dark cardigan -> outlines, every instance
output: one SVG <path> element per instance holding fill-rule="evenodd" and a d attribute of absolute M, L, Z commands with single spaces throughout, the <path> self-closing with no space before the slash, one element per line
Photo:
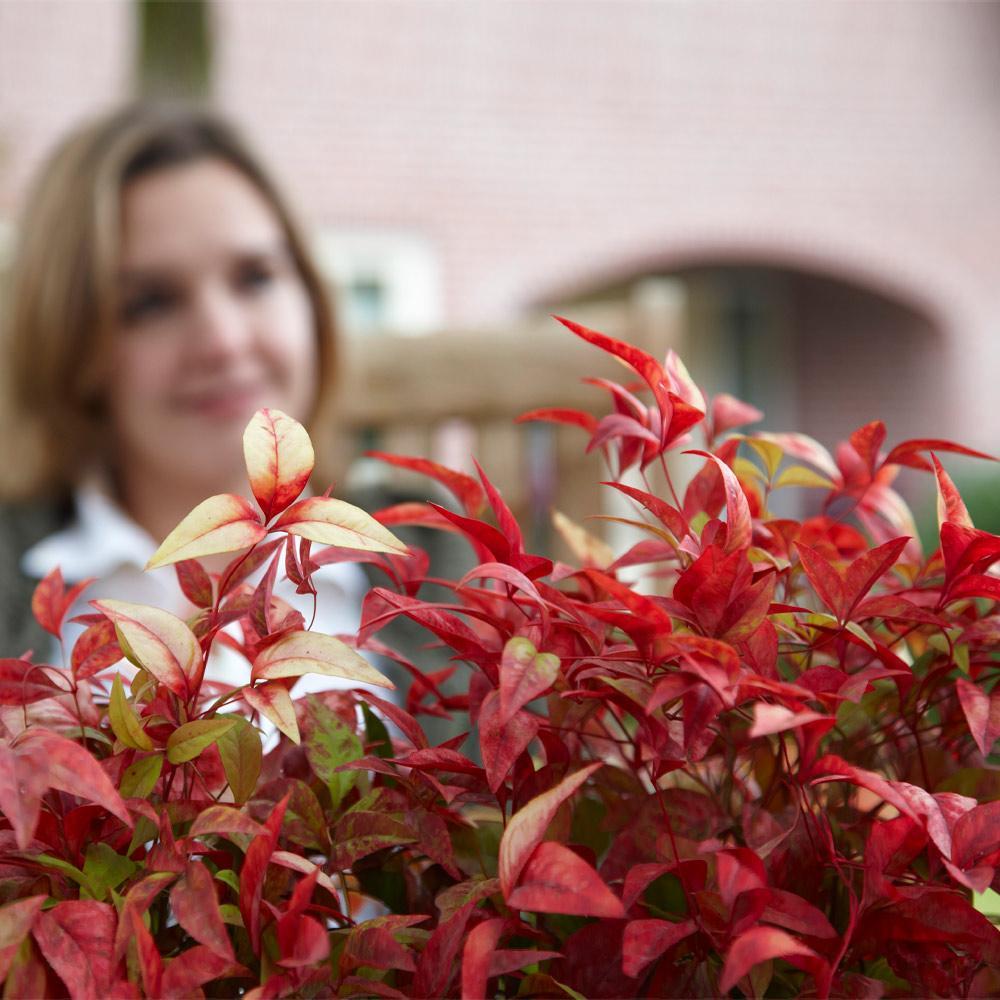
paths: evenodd
<path fill-rule="evenodd" d="M 21 561 L 24 554 L 30 547 L 67 524 L 73 515 L 71 503 L 58 504 L 41 502 L 30 504 L 0 504 L 0 658 L 17 657 L 32 649 L 40 661 L 51 640 L 36 623 L 31 611 L 31 598 L 38 581 L 26 576 L 21 569 Z"/>

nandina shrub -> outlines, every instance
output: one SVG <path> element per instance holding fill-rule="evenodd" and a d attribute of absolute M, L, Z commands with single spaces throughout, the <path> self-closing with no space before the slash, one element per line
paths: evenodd
<path fill-rule="evenodd" d="M 1000 933 L 972 904 L 972 891 L 1000 885 L 1000 782 L 990 757 L 1000 726 L 997 658 L 1000 538 L 977 530 L 936 454 L 971 451 L 943 440 L 910 440 L 885 451 L 882 423 L 864 425 L 831 455 L 804 435 L 736 433 L 761 414 L 727 395 L 707 402 L 673 354 L 663 364 L 631 346 L 566 322 L 571 331 L 632 366 L 637 384 L 597 381 L 613 405 L 609 416 L 550 409 L 525 416 L 577 424 L 605 456 L 645 538 L 617 557 L 579 526 L 563 525 L 578 567 L 526 552 L 518 525 L 485 473 L 475 479 L 417 458 L 383 457 L 436 478 L 453 492 L 460 509 L 406 504 L 370 516 L 329 497 L 298 499 L 313 464 L 306 432 L 275 410 L 257 414 L 244 440 L 256 507 L 233 495 L 206 500 L 167 539 L 151 563 L 172 564 L 197 613 L 187 624 L 157 609 L 99 600 L 65 670 L 18 659 L 0 660 L 0 810 L 0 964 L 7 996 L 141 996 L 974 996 L 1000 992 Z M 314 633 L 274 590 L 279 576 L 307 595 L 319 566 L 340 559 L 367 559 L 386 577 L 367 597 L 354 643 Z M 385 681 L 351 646 L 394 658 L 412 677 L 404 704 L 358 692 L 291 699 L 288 685 L 308 670 L 384 685 Z M 429 579 L 426 556 L 404 547 L 388 529 L 413 522 L 464 535 L 479 563 L 459 581 Z M 940 546 L 925 556 L 892 480 L 901 465 L 930 472 L 939 494 Z M 421 624 L 454 662 L 432 672 L 385 647 L 378 632 L 401 615 Z M 247 656 L 247 684 L 223 690 L 203 679 L 213 643 L 224 643 Z M 54 636 L 77 595 L 55 573 L 39 585 L 33 608 Z M 468 712 L 473 732 L 431 747 L 417 718 Z M 796 521 L 770 512 L 775 491 L 806 488 L 815 496 L 815 514 Z M 685 449 L 698 471 L 679 496 L 664 455 Z M 240 550 L 224 573 L 208 574 L 197 558 Z M 266 754 L 256 720 L 265 719 L 283 735 Z M 137 668 L 130 683 L 119 676 L 123 656 Z"/>

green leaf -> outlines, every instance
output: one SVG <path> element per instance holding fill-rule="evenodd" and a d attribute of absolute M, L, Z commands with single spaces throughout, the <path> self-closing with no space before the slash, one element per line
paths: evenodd
<path fill-rule="evenodd" d="M 167 743 L 167 760 L 175 765 L 196 758 L 210 745 L 218 740 L 219 736 L 231 729 L 235 723 L 235 716 L 226 716 L 192 721 L 177 728 L 169 737 Z"/>
<path fill-rule="evenodd" d="M 856 622 L 850 621 L 845 624 L 845 628 L 867 645 L 871 650 L 876 651 L 877 647 L 873 639 L 868 634 L 861 625 Z"/>
<path fill-rule="evenodd" d="M 358 759 L 363 755 L 363 748 L 357 736 L 338 716 L 315 697 L 307 698 L 306 715 L 309 720 L 308 736 L 304 742 L 307 757 L 314 772 L 329 788 L 334 812 L 338 811 L 345 796 L 357 782 L 359 771 L 337 772 L 336 767 Z"/>
<path fill-rule="evenodd" d="M 393 757 L 394 753 L 390 737 L 387 728 L 380 718 L 376 715 L 366 703 L 362 702 L 361 706 L 365 725 L 365 741 L 368 746 L 375 756 L 385 759 Z"/>
<path fill-rule="evenodd" d="M 117 739 L 128 748 L 139 750 L 152 750 L 155 746 L 143 729 L 139 718 L 126 697 L 120 675 L 116 674 L 113 683 L 109 703 L 109 721 Z"/>
<path fill-rule="evenodd" d="M 240 892 L 240 887 L 239 878 L 233 870 L 229 869 L 223 869 L 216 872 L 214 877 L 232 889 L 238 896 Z"/>
<path fill-rule="evenodd" d="M 217 743 L 225 774 L 236 803 L 241 804 L 248 800 L 255 791 L 260 774 L 263 754 L 261 738 L 258 731 L 246 720 L 238 716 L 231 716 L 234 724 L 218 737 Z"/>
<path fill-rule="evenodd" d="M 148 798 L 161 774 L 164 759 L 160 753 L 135 760 L 126 770 L 122 777 L 119 791 L 123 798 Z"/>
<path fill-rule="evenodd" d="M 137 865 L 129 859 L 118 854 L 106 843 L 99 842 L 88 845 L 82 873 L 88 881 L 89 888 L 95 899 L 101 900 L 106 896 L 109 889 L 116 888 L 136 871 Z"/>
<path fill-rule="evenodd" d="M 767 470 L 769 479 L 773 479 L 781 462 L 784 453 L 781 447 L 773 442 L 756 438 L 744 438 L 745 441 L 762 460 Z"/>
<path fill-rule="evenodd" d="M 238 906 L 233 904 L 220 904 L 218 908 L 221 917 L 224 923 L 241 928 L 245 926 Z"/>
<path fill-rule="evenodd" d="M 775 488 L 781 488 L 789 486 L 795 486 L 811 488 L 820 488 L 833 489 L 835 485 L 830 479 L 805 466 L 797 465 L 792 465 L 782 472 L 775 483 Z"/>
<path fill-rule="evenodd" d="M 43 853 L 34 856 L 34 860 L 46 866 L 61 872 L 81 886 L 85 890 L 89 891 L 90 887 L 87 877 L 79 868 L 57 857 Z"/>

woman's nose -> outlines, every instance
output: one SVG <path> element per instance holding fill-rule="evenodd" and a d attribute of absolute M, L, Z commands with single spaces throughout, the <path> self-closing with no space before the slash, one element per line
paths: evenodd
<path fill-rule="evenodd" d="M 203 359 L 227 358 L 248 348 L 251 333 L 249 321 L 240 302 L 224 287 L 206 287 L 198 291 L 192 303 L 192 322 L 188 347 L 196 358 Z"/>

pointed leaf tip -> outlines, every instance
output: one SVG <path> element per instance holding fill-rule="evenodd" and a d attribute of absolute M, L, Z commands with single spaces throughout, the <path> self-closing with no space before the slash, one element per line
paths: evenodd
<path fill-rule="evenodd" d="M 220 494 L 207 499 L 192 510 L 169 534 L 145 566 L 149 570 L 177 562 L 219 553 L 233 552 L 253 545 L 265 538 L 266 532 L 258 514 L 248 500 L 234 494 Z"/>
<path fill-rule="evenodd" d="M 361 509 L 344 501 L 329 497 L 314 497 L 298 501 L 288 508 L 272 527 L 324 544 L 357 550 L 402 555 L 408 554 L 407 546 L 381 524 Z"/>
<path fill-rule="evenodd" d="M 266 520 L 283 511 L 300 496 L 313 470 L 315 459 L 313 447 L 307 431 L 298 421 L 278 409 L 261 409 L 256 412 L 245 430 L 243 438 L 244 455 L 249 482 Z"/>

